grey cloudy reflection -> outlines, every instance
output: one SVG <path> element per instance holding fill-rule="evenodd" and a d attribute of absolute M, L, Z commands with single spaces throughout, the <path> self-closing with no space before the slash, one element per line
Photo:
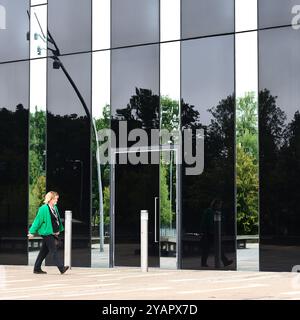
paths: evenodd
<path fill-rule="evenodd" d="M 149 89 L 152 90 L 152 94 L 159 94 L 159 45 L 150 45 L 146 46 L 136 47 L 114 50 L 112 52 L 112 93 L 111 97 L 112 109 L 112 116 L 116 111 L 116 109 L 125 108 L 129 102 L 132 95 L 136 94 L 135 88 Z"/>
<path fill-rule="evenodd" d="M 216 34 L 234 32 L 234 0 L 182 0 L 182 38 L 196 37 L 200 36 Z"/>
<path fill-rule="evenodd" d="M 260 31 L 259 37 L 260 39 L 260 51 L 259 60 L 260 68 L 259 77 L 260 90 L 269 89 L 272 96 L 278 96 L 277 100 L 277 106 L 284 110 L 287 116 L 287 120 L 289 121 L 293 118 L 295 113 L 300 107 L 300 54 L 300 31 L 288 27 L 277 29 Z"/>
<path fill-rule="evenodd" d="M 28 8 L 29 10 L 29 1 L 24 0 L 20 1 L 5 0 L 1 0 L 0 5 L 5 8 L 6 18 L 6 30 L 0 30 L 0 62 L 6 61 L 10 61 L 23 59 L 27 59 L 29 56 L 29 43 L 27 40 L 26 35 L 29 30 L 29 19 L 27 13 Z"/>
<path fill-rule="evenodd" d="M 61 69 L 52 69 L 52 60 L 49 58 L 48 65 L 48 99 L 47 103 L 49 112 L 54 114 L 63 116 L 64 115 L 76 114 L 79 116 L 86 116 L 86 114 L 81 103 L 78 98 L 74 90 L 71 86 L 68 80 Z M 82 95 L 89 109 L 90 108 L 91 92 L 91 54 L 77 54 L 79 55 L 67 56 L 60 58 Z"/>
<path fill-rule="evenodd" d="M 292 11 L 293 6 L 300 5 L 300 0 L 258 0 L 259 18 L 259 28 L 287 25 L 291 25 L 293 16 Z"/>
<path fill-rule="evenodd" d="M 159 41 L 159 0 L 111 0 L 112 6 L 112 46 L 115 47 L 138 44 L 157 42 Z"/>
<path fill-rule="evenodd" d="M 12 112 L 16 111 L 16 105 L 22 104 L 25 109 L 28 107 L 28 101 L 29 85 L 28 81 L 29 73 L 29 62 L 18 62 L 14 63 L 0 64 L 0 109 L 5 108 Z"/>
<path fill-rule="evenodd" d="M 182 98 L 184 102 L 195 106 L 200 112 L 202 124 L 209 124 L 211 115 L 207 110 L 217 105 L 221 100 L 234 93 L 234 40 L 233 36 L 219 36 L 221 37 L 208 38 L 184 41 L 182 43 Z"/>
<path fill-rule="evenodd" d="M 91 50 L 91 8 L 91 0 L 48 0 L 48 28 L 60 49 L 62 54 L 79 52 Z"/>

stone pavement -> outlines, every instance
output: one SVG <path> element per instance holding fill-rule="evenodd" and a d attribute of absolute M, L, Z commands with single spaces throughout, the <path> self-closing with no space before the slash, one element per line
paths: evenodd
<path fill-rule="evenodd" d="M 43 267 L 49 273 L 45 275 L 37 275 L 32 273 L 32 266 L 0 266 L 0 300 L 77 300 L 152 300 L 156 299 L 167 300 L 175 300 L 228 299 L 232 300 L 251 299 L 300 299 L 300 273 L 277 273 L 230 271 L 198 271 L 149 269 L 149 273 L 143 273 L 137 268 L 92 269 L 88 268 L 74 268 L 63 275 L 59 274 L 56 267 Z"/>

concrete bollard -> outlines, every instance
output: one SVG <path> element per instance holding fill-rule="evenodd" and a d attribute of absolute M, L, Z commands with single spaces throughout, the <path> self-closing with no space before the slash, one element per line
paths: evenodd
<path fill-rule="evenodd" d="M 69 266 L 71 270 L 71 261 L 72 241 L 72 211 L 65 211 L 65 229 L 64 248 L 64 264 L 65 266 Z"/>
<path fill-rule="evenodd" d="M 148 211 L 146 210 L 142 210 L 141 213 L 141 268 L 142 272 L 148 272 Z"/>

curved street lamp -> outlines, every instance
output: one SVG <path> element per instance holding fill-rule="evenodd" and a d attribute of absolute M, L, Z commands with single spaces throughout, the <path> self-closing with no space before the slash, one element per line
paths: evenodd
<path fill-rule="evenodd" d="M 45 50 L 51 52 L 53 56 L 49 56 L 53 61 L 53 69 L 61 69 L 65 75 L 75 92 L 83 107 L 88 118 L 92 125 L 96 140 L 96 151 L 97 171 L 97 175 L 99 190 L 99 206 L 100 226 L 99 230 L 100 242 L 100 252 L 104 252 L 104 224 L 103 201 L 102 183 L 101 172 L 100 154 L 99 147 L 99 142 L 96 125 L 95 119 L 93 119 L 85 101 L 83 97 L 72 78 L 66 69 L 64 65 L 60 59 L 60 51 L 56 43 L 49 30 L 47 28 L 47 38 L 44 33 L 41 25 L 36 13 L 34 13 L 40 29 L 42 34 L 35 33 L 34 38 L 36 39 L 40 38 L 46 43 L 47 47 Z M 40 55 L 42 48 L 38 46 L 38 55 Z M 55 48 L 49 48 L 48 43 L 52 44 Z M 30 14 L 28 10 L 27 12 L 30 20 Z"/>

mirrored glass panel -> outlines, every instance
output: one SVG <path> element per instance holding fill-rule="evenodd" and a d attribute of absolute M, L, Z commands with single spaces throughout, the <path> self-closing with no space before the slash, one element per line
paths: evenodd
<path fill-rule="evenodd" d="M 159 40 L 159 0 L 111 0 L 112 28 L 112 47 L 117 47 L 140 44 L 158 42 Z"/>
<path fill-rule="evenodd" d="M 300 4 L 298 0 L 291 0 L 287 1 L 277 0 L 258 0 L 259 20 L 259 28 L 264 28 L 269 27 L 289 25 L 296 24 L 300 24 Z"/>
<path fill-rule="evenodd" d="M 48 29 L 61 54 L 90 51 L 92 46 L 91 42 L 92 40 L 91 32 L 92 26 L 92 21 L 91 0 L 48 0 Z M 55 48 L 51 43 L 51 39 L 47 39 L 51 48 Z"/>
<path fill-rule="evenodd" d="M 235 160 L 235 119 L 234 54 L 234 35 L 217 37 L 186 41 L 182 42 L 181 73 L 182 98 L 181 103 L 181 125 L 183 129 L 182 208 L 182 269 L 236 269 L 235 200 L 235 172 L 234 168 Z"/>
<path fill-rule="evenodd" d="M 182 20 L 182 24 L 181 28 L 182 32 L 182 38 L 188 38 L 197 37 L 216 34 L 220 34 L 234 32 L 234 0 L 181 0 Z"/>
<path fill-rule="evenodd" d="M 0 4 L 0 62 L 5 61 L 11 61 L 25 59 L 29 58 L 29 18 L 27 12 L 29 9 L 29 1 L 27 0 L 22 1 L 2 0 Z"/>
<path fill-rule="evenodd" d="M 139 267 L 141 264 L 141 210 L 148 210 L 148 263 L 149 267 L 160 267 L 160 252 L 159 248 L 160 238 L 160 230 L 159 226 L 161 217 L 159 207 L 159 163 L 150 163 L 151 153 L 156 152 L 159 158 L 159 151 L 152 152 L 145 152 L 145 156 L 149 159 L 148 164 L 120 164 L 119 158 L 120 152 L 116 153 L 116 164 L 114 167 L 114 175 L 115 179 L 114 190 L 114 230 L 115 234 L 114 243 L 114 266 L 126 266 Z M 130 188 L 128 184 L 130 181 Z"/>
<path fill-rule="evenodd" d="M 11 265 L 26 265 L 28 260 L 27 253 L 27 235 L 28 189 L 28 124 L 29 82 L 29 62 L 17 62 L 19 63 L 0 64 L 0 173 L 0 264 Z"/>
<path fill-rule="evenodd" d="M 47 111 L 47 190 L 56 190 L 60 195 L 58 206 L 63 217 L 65 210 L 71 210 L 73 214 L 72 266 L 90 267 L 91 263 L 91 236 L 90 231 L 91 227 L 91 54 L 80 54 L 72 56 L 61 57 L 57 60 L 48 59 L 48 79 L 47 86 L 48 90 Z"/>
<path fill-rule="evenodd" d="M 300 167 L 299 141 L 300 137 L 300 112 L 299 107 L 300 94 L 299 90 L 300 80 L 300 58 L 299 54 L 300 46 L 300 32 L 289 27 L 263 31 L 259 32 L 259 132 L 260 154 L 260 271 L 291 271 L 294 266 L 299 264 L 300 254 L 300 211 L 298 202 L 300 189 L 299 183 Z"/>
<path fill-rule="evenodd" d="M 159 45 L 144 46 L 113 50 L 111 59 L 112 63 L 112 85 L 111 89 L 112 117 L 111 126 L 116 135 L 117 146 L 125 148 L 134 145 L 158 145 L 160 141 L 151 139 L 151 129 L 159 129 L 160 120 L 159 119 Z M 127 134 L 134 129 L 143 129 L 142 139 L 138 139 L 133 132 L 131 138 Z M 128 157 L 125 153 L 124 158 Z"/>

